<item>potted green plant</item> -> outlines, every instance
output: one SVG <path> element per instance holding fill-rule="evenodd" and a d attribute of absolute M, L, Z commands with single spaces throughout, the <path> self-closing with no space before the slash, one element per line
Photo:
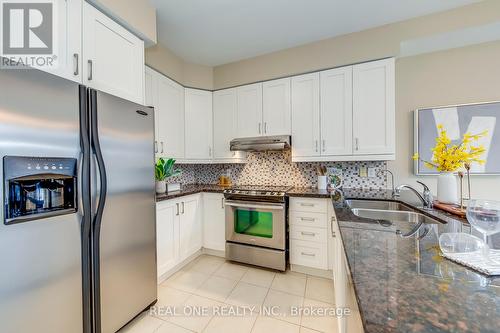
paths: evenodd
<path fill-rule="evenodd" d="M 165 193 L 167 189 L 166 183 L 167 179 L 175 176 L 179 176 L 182 172 L 182 171 L 178 169 L 174 169 L 175 159 L 169 158 L 171 159 L 166 160 L 163 158 L 159 158 L 155 165 L 156 190 L 156 193 Z M 179 190 L 181 186 L 177 186 Z"/>

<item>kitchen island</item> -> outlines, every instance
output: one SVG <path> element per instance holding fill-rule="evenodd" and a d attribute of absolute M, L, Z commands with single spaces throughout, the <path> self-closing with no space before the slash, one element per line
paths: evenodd
<path fill-rule="evenodd" d="M 409 222 L 380 223 L 374 220 L 357 217 L 346 204 L 347 199 L 393 200 L 390 191 L 346 189 L 338 200 L 333 200 L 345 254 L 365 332 L 496 332 L 500 332 L 500 277 L 488 277 L 465 267 L 454 263 L 441 257 L 438 243 L 439 235 L 446 232 L 470 232 L 471 228 L 464 219 L 455 218 L 448 214 L 438 210 L 422 211 L 417 212 L 436 218 L 440 223 L 428 225 L 427 233 L 419 232 L 413 236 L 404 238 L 397 234 L 397 230 L 403 233 L 410 231 L 412 226 Z"/>

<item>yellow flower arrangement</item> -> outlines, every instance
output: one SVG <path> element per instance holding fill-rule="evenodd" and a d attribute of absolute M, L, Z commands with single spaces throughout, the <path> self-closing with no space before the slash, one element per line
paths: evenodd
<path fill-rule="evenodd" d="M 440 172 L 454 172 L 468 166 L 472 163 L 484 164 L 486 161 L 480 158 L 485 151 L 485 147 L 481 145 L 477 146 L 472 144 L 479 139 L 487 135 L 489 131 L 484 131 L 478 134 L 465 133 L 463 138 L 460 144 L 453 144 L 442 124 L 438 126 L 439 135 L 436 139 L 436 144 L 434 148 L 432 148 L 433 156 L 431 161 L 421 160 L 428 168 L 433 168 Z M 413 157 L 414 161 L 420 159 L 417 152 Z"/>

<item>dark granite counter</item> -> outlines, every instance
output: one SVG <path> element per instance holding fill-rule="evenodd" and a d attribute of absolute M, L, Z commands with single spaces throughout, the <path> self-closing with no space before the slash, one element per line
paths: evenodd
<path fill-rule="evenodd" d="M 190 184 L 188 185 L 182 185 L 180 191 L 173 192 L 161 194 L 156 194 L 156 202 L 164 201 L 188 195 L 204 192 L 218 193 L 222 193 L 227 187 L 225 187 L 213 184 Z"/>
<path fill-rule="evenodd" d="M 322 198 L 330 198 L 332 194 L 332 192 L 328 190 L 322 190 L 315 188 L 294 187 L 290 190 L 286 192 L 286 195 L 290 197 L 303 197 Z"/>
<path fill-rule="evenodd" d="M 156 194 L 156 202 L 173 199 L 179 197 L 203 192 L 222 193 L 224 189 L 228 188 L 230 187 L 225 187 L 214 184 L 191 184 L 187 185 L 182 185 L 180 191 L 178 191 L 162 194 Z M 319 190 L 316 188 L 308 188 L 296 187 L 286 192 L 286 195 L 290 197 L 301 197 L 324 198 L 331 198 L 331 192 L 327 190 Z"/>
<path fill-rule="evenodd" d="M 381 224 L 374 220 L 356 217 L 344 203 L 344 199 L 369 199 L 392 200 L 391 191 L 381 191 L 346 189 L 338 200 L 333 201 L 348 262 L 364 327 L 366 333 L 379 332 L 500 332 L 500 277 L 488 277 L 440 257 L 438 244 L 439 234 L 446 232 L 470 232 L 471 228 L 464 219 L 455 218 L 446 213 L 437 210 L 419 211 L 436 218 L 443 223 L 429 225 L 427 234 L 420 232 L 409 238 L 403 238 L 396 234 L 396 229 L 405 232 L 411 229 L 410 223 Z"/>

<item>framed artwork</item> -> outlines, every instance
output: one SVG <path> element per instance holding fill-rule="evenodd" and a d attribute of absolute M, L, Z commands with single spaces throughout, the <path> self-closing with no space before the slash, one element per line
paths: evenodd
<path fill-rule="evenodd" d="M 500 102 L 487 102 L 481 103 L 418 109 L 414 111 L 414 146 L 415 152 L 418 152 L 421 159 L 431 161 L 433 154 L 431 150 L 435 145 L 438 134 L 438 125 L 442 125 L 452 141 L 457 143 L 461 141 L 465 133 L 476 134 L 486 130 L 488 131 L 488 135 L 479 139 L 473 145 L 483 145 L 486 151 L 482 157 L 487 162 L 483 165 L 474 162 L 471 167 L 471 174 L 494 175 L 500 174 L 500 118 Z M 414 168 L 415 175 L 437 175 L 438 171 L 426 167 L 421 160 L 415 161 Z"/>

